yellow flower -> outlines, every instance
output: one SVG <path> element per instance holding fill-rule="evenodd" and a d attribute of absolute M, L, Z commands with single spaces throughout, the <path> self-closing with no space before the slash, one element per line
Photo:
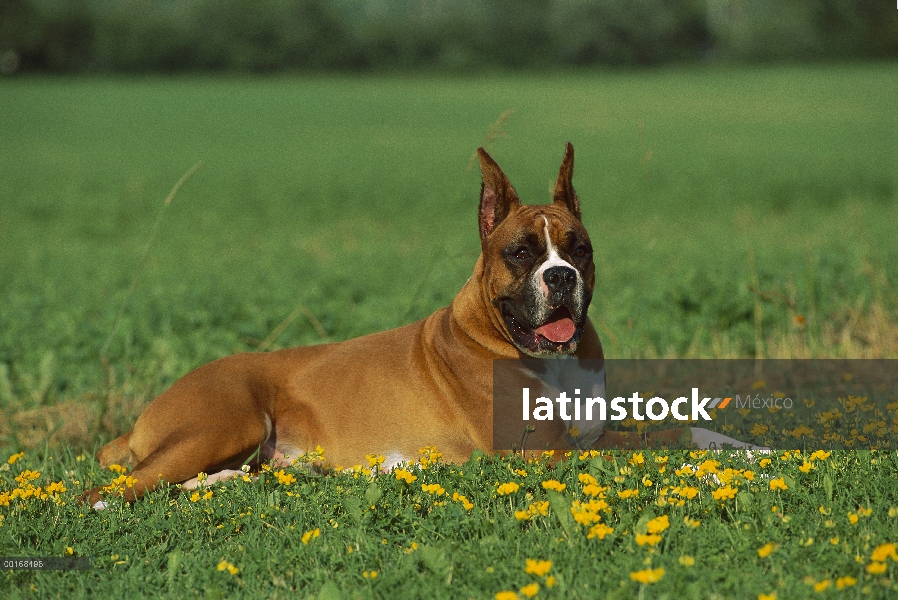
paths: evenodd
<path fill-rule="evenodd" d="M 898 561 L 898 554 L 896 554 L 896 544 L 892 543 L 884 543 L 877 547 L 873 552 L 871 556 L 871 561 L 885 562 L 888 557 L 895 561 Z"/>
<path fill-rule="evenodd" d="M 642 546 L 647 544 L 651 546 L 655 546 L 662 540 L 662 536 L 657 534 L 636 534 L 635 539 L 638 545 Z"/>
<path fill-rule="evenodd" d="M 410 472 L 404 469 L 396 469 L 394 473 L 397 480 L 403 481 L 408 484 L 410 484 L 416 480 L 417 480 L 417 476 L 414 475 Z"/>
<path fill-rule="evenodd" d="M 763 458 L 759 463 L 759 465 L 763 468 L 765 468 L 770 465 L 772 461 L 768 458 Z"/>
<path fill-rule="evenodd" d="M 828 458 L 831 454 L 831 452 L 821 450 L 817 450 L 810 455 L 810 461 L 819 460 L 824 460 Z"/>
<path fill-rule="evenodd" d="M 223 571 L 227 570 L 231 575 L 235 575 L 239 570 L 237 567 L 228 561 L 222 560 L 217 566 L 217 571 Z"/>
<path fill-rule="evenodd" d="M 716 500 L 721 501 L 734 498 L 738 490 L 730 486 L 724 486 L 712 491 L 712 497 Z"/>
<path fill-rule="evenodd" d="M 442 453 L 437 450 L 435 446 L 426 446 L 418 451 L 421 455 L 419 461 L 421 467 L 425 469 L 429 467 L 430 465 L 438 463 L 442 457 Z"/>
<path fill-rule="evenodd" d="M 513 591 L 500 591 L 494 595 L 495 600 L 518 600 L 518 595 Z"/>
<path fill-rule="evenodd" d="M 532 515 L 526 510 L 517 510 L 514 514 L 515 518 L 519 521 L 524 520 L 530 520 Z"/>
<path fill-rule="evenodd" d="M 848 518 L 850 524 L 853 525 L 857 523 L 859 519 L 858 515 L 854 513 L 849 513 Z"/>
<path fill-rule="evenodd" d="M 813 469 L 813 465 L 812 463 L 808 461 L 804 461 L 802 465 L 798 467 L 799 470 L 804 473 L 808 473 Z"/>
<path fill-rule="evenodd" d="M 280 470 L 273 473 L 281 485 L 289 485 L 297 481 L 294 475 L 286 473 L 283 469 Z"/>
<path fill-rule="evenodd" d="M 768 594 L 764 594 L 762 593 L 758 594 L 758 600 L 777 600 L 777 595 L 775 591 Z"/>
<path fill-rule="evenodd" d="M 375 467 L 381 465 L 385 461 L 385 457 L 382 455 L 374 454 L 365 455 L 370 467 Z"/>
<path fill-rule="evenodd" d="M 789 489 L 785 482 L 783 478 L 775 478 L 771 479 L 769 485 L 771 490 L 784 490 Z"/>
<path fill-rule="evenodd" d="M 25 453 L 24 452 L 21 452 L 13 454 L 8 458 L 7 463 L 11 465 L 16 463 L 16 462 L 24 457 Z"/>
<path fill-rule="evenodd" d="M 26 469 L 13 479 L 23 488 L 31 481 L 40 478 L 40 473 L 36 471 Z"/>
<path fill-rule="evenodd" d="M 496 493 L 499 495 L 508 495 L 516 492 L 521 488 L 518 484 L 514 482 L 507 482 L 509 483 L 504 483 L 498 486 Z"/>
<path fill-rule="evenodd" d="M 532 598 L 534 596 L 538 593 L 540 588 L 538 583 L 535 582 L 522 587 L 519 591 L 522 595 L 528 598 Z"/>
<path fill-rule="evenodd" d="M 362 574 L 364 578 L 369 579 L 373 579 L 377 578 L 378 574 L 378 572 L 373 570 L 371 571 L 363 571 Z"/>
<path fill-rule="evenodd" d="M 308 531 L 302 534 L 301 540 L 303 544 L 309 544 L 311 540 L 320 537 L 320 528 L 316 528 L 313 530 Z"/>
<path fill-rule="evenodd" d="M 422 490 L 429 494 L 437 496 L 443 496 L 446 492 L 445 490 L 440 484 L 434 483 L 432 484 L 422 484 Z"/>
<path fill-rule="evenodd" d="M 685 516 L 683 520 L 684 524 L 688 527 L 693 529 L 699 527 L 702 521 L 690 518 L 689 516 Z"/>
<path fill-rule="evenodd" d="M 749 433 L 753 436 L 758 436 L 762 435 L 768 431 L 769 426 L 760 424 L 761 423 L 755 423 Z"/>
<path fill-rule="evenodd" d="M 588 485 L 598 485 L 597 479 L 591 475 L 587 473 L 580 473 L 578 476 L 578 480 L 581 484 Z"/>
<path fill-rule="evenodd" d="M 63 493 L 67 491 L 63 483 L 61 482 L 54 482 L 49 484 L 44 490 L 49 494 L 54 494 Z"/>
<path fill-rule="evenodd" d="M 585 495 L 591 496 L 595 496 L 604 497 L 604 493 L 609 488 L 594 484 L 589 484 L 584 486 L 582 490 Z"/>
<path fill-rule="evenodd" d="M 457 493 L 459 492 L 454 492 L 452 497 L 453 501 L 460 502 L 467 511 L 469 511 L 475 506 L 464 496 Z"/>
<path fill-rule="evenodd" d="M 538 560 L 526 558 L 525 573 L 535 575 L 538 577 L 544 577 L 551 569 L 552 565 L 552 561 L 548 560 Z"/>
<path fill-rule="evenodd" d="M 670 527 L 669 517 L 667 515 L 663 515 L 652 519 L 647 523 L 647 529 L 650 534 L 655 534 L 660 533 Z"/>
<path fill-rule="evenodd" d="M 874 575 L 879 574 L 885 573 L 887 567 L 884 562 L 871 562 L 866 568 L 867 572 Z"/>
<path fill-rule="evenodd" d="M 559 492 L 566 490 L 566 484 L 561 483 L 555 480 L 549 480 L 542 482 L 542 487 L 547 490 L 553 490 Z"/>
<path fill-rule="evenodd" d="M 124 474 L 127 470 L 126 468 L 118 464 L 112 464 L 108 466 L 109 470 L 120 474 Z"/>
<path fill-rule="evenodd" d="M 817 582 L 813 586 L 815 591 L 819 593 L 824 591 L 831 585 L 831 580 L 827 579 Z"/>
<path fill-rule="evenodd" d="M 858 580 L 856 578 L 849 576 L 845 576 L 837 579 L 836 582 L 836 587 L 840 590 L 846 587 L 855 586 Z"/>
<path fill-rule="evenodd" d="M 643 454 L 641 452 L 637 452 L 632 455 L 628 460 L 629 464 L 634 466 L 641 465 L 645 462 Z"/>
<path fill-rule="evenodd" d="M 617 492 L 618 498 L 625 499 L 638 497 L 639 493 L 639 490 L 628 489 L 622 490 Z"/>
<path fill-rule="evenodd" d="M 603 523 L 599 523 L 590 528 L 587 538 L 590 539 L 597 536 L 600 540 L 614 532 L 614 529 L 610 527 Z"/>
<path fill-rule="evenodd" d="M 552 588 L 556 584 L 556 580 L 554 576 L 550 575 L 546 579 L 545 583 L 548 588 Z"/>
<path fill-rule="evenodd" d="M 679 557 L 678 561 L 682 566 L 689 567 L 693 566 L 695 563 L 695 558 L 689 555 L 683 555 Z"/>
<path fill-rule="evenodd" d="M 775 544 L 769 542 L 757 550 L 757 552 L 759 557 L 764 558 L 768 557 L 778 546 Z"/>
<path fill-rule="evenodd" d="M 663 567 L 656 569 L 648 569 L 632 572 L 630 574 L 630 578 L 633 580 L 643 584 L 651 584 L 657 582 L 664 576 L 665 572 L 664 568 Z"/>

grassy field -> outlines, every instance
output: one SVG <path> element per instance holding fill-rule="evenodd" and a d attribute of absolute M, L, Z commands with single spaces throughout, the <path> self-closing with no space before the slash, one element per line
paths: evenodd
<path fill-rule="evenodd" d="M 855 576 L 851 594 L 889 596 L 893 562 L 882 576 L 865 570 L 877 545 L 898 539 L 894 456 L 836 455 L 806 473 L 796 471 L 809 457 L 776 458 L 770 476 L 790 476 L 789 490 L 770 490 L 762 468 L 723 458 L 720 468 L 754 469 L 756 481 L 737 479 L 749 501 L 713 499 L 718 483 L 696 478 L 697 500 L 675 510 L 658 505 L 660 489 L 681 484 L 669 471 L 703 459 L 675 456 L 666 475 L 651 455 L 631 474 L 619 473 L 627 462 L 528 467 L 518 493 L 496 498 L 493 485 L 515 478 L 504 461 L 427 470 L 407 489 L 389 473 L 372 480 L 382 494 L 375 502 L 368 477 L 315 478 L 295 469 L 292 488 L 269 476 L 250 485 L 217 488 L 207 504 L 160 492 L 154 502 L 81 517 L 73 495 L 107 477 L 90 458 L 97 444 L 128 428 L 147 401 L 191 368 L 228 353 L 339 340 L 411 322 L 448 303 L 469 274 L 480 249 L 475 225 L 479 175 L 472 152 L 485 144 L 528 204 L 546 202 L 567 140 L 578 152 L 575 182 L 596 250 L 597 288 L 590 312 L 611 357 L 898 357 L 898 111 L 898 65 L 883 64 L 481 77 L 72 79 L 22 78 L 0 83 L 0 452 L 27 454 L 0 473 L 2 491 L 63 481 L 62 504 L 16 495 L 1 511 L 0 555 L 90 555 L 103 558 L 91 573 L 1 573 L 0 583 L 27 595 L 154 592 L 182 595 L 327 594 L 326 581 L 348 593 L 371 595 L 487 597 L 537 580 L 524 572 L 525 558 L 551 559 L 558 586 L 540 591 L 560 597 L 632 596 L 747 597 L 778 591 L 780 599 L 816 595 L 813 582 Z M 571 525 L 561 503 L 581 499 L 576 473 L 592 473 L 608 490 L 610 538 L 587 538 L 589 528 Z M 549 496 L 539 483 L 550 476 L 567 482 L 568 490 L 545 516 L 519 523 L 513 513 Z M 648 513 L 669 515 L 671 526 L 654 552 L 633 542 Z M 639 586 L 628 573 L 661 566 L 666 573 L 658 583 Z M 162 202 L 176 181 L 199 161 L 203 163 L 166 207 Z M 440 482 L 451 496 L 443 507 L 419 485 Z M 615 493 L 642 484 L 640 499 L 623 501 Z M 780 548 L 764 561 L 755 551 L 769 540 Z M 300 534 L 318 527 L 322 536 L 302 545 Z M 222 559 L 237 565 L 238 575 L 215 569 Z M 683 529 L 684 515 L 703 521 L 695 531 Z M 42 473 L 38 479 L 16 481 L 23 468 Z M 467 496 L 475 508 L 450 500 L 453 491 Z M 861 508 L 874 511 L 853 524 L 846 520 Z M 695 567 L 677 562 L 681 553 L 695 558 Z M 427 551 L 406 553 L 413 541 Z"/>

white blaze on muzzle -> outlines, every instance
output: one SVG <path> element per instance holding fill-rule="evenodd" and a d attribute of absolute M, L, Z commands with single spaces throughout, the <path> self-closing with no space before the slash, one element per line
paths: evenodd
<path fill-rule="evenodd" d="M 551 239 L 548 227 L 548 219 L 543 215 L 544 225 L 544 232 L 547 244 L 548 252 L 548 258 L 538 269 L 533 275 L 535 286 L 542 292 L 544 299 L 548 298 L 550 292 L 545 282 L 543 275 L 546 270 L 553 267 L 566 267 L 572 270 L 576 273 L 577 283 L 575 290 L 575 295 L 581 293 L 582 281 L 579 271 L 566 261 L 560 257 Z"/>

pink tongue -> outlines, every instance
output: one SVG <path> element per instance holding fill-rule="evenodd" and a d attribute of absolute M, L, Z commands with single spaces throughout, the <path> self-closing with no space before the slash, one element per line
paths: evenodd
<path fill-rule="evenodd" d="M 572 338 L 576 329 L 573 321 L 569 318 L 562 318 L 555 321 L 549 322 L 534 330 L 536 332 L 552 342 L 557 343 L 561 343 L 566 342 Z"/>

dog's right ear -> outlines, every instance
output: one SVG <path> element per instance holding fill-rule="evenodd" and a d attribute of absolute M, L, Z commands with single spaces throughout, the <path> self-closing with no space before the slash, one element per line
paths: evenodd
<path fill-rule="evenodd" d="M 516 192 L 501 169 L 483 148 L 478 148 L 478 152 L 482 175 L 482 185 L 479 210 L 479 230 L 482 243 L 485 243 L 486 239 L 505 218 L 516 208 L 520 206 L 520 201 Z"/>

